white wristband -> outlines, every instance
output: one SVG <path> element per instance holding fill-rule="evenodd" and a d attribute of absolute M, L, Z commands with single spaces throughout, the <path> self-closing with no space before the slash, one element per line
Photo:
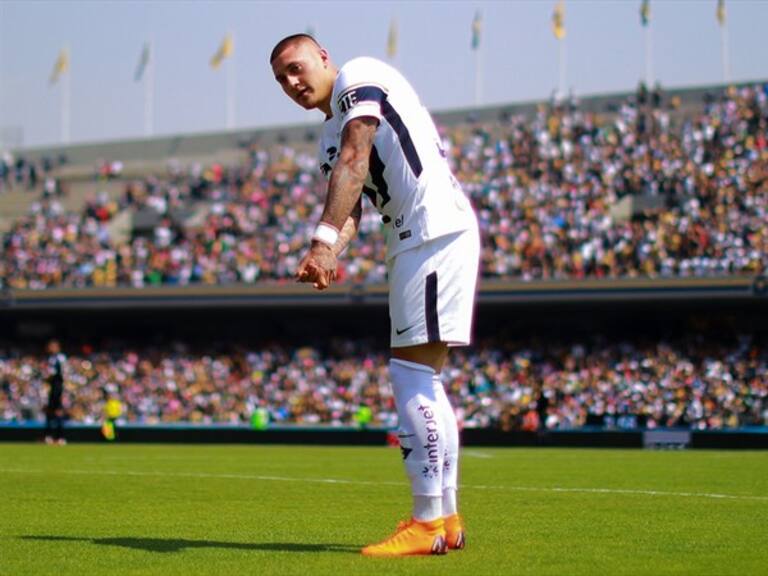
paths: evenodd
<path fill-rule="evenodd" d="M 335 245 L 339 236 L 339 230 L 333 226 L 324 222 L 320 222 L 316 228 L 314 233 L 312 239 L 326 244 L 331 247 Z"/>

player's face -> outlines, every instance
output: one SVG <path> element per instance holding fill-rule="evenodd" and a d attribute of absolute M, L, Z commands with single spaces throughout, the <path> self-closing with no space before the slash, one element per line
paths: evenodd
<path fill-rule="evenodd" d="M 281 52 L 272 63 L 273 72 L 276 79 L 286 94 L 299 105 L 306 109 L 323 108 L 326 103 L 330 101 L 333 83 L 333 76 L 329 73 L 330 63 L 326 51 L 309 42 L 299 42 L 290 45 Z"/>

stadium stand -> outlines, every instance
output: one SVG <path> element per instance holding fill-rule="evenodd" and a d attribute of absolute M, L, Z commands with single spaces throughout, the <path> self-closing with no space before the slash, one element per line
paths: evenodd
<path fill-rule="evenodd" d="M 455 352 L 445 371 L 449 390 L 463 426 L 475 428 L 499 427 L 506 430 L 568 429 L 590 426 L 627 429 L 688 426 L 702 430 L 768 425 L 768 350 L 764 342 L 747 333 L 708 341 L 700 336 L 656 340 L 641 338 L 615 342 L 600 334 L 573 342 L 533 338 L 505 341 L 487 339 L 472 349 Z M 67 364 L 70 418 L 80 423 L 99 422 L 107 395 L 120 398 L 126 407 L 123 420 L 141 424 L 190 422 L 201 424 L 246 424 L 259 407 L 267 410 L 272 423 L 354 425 L 356 413 L 362 405 L 373 409 L 372 425 L 395 427 L 397 423 L 388 377 L 385 346 L 365 340 L 336 340 L 324 345 L 295 347 L 274 343 L 252 348 L 232 343 L 197 348 L 179 341 L 156 346 L 119 342 L 83 345 L 71 352 Z M 7 345 L 0 352 L 0 421 L 40 420 L 44 404 L 47 361 L 39 354 Z"/>
<path fill-rule="evenodd" d="M 602 116 L 583 111 L 576 101 L 539 106 L 534 116 L 506 115 L 504 123 L 460 123 L 444 130 L 450 161 L 478 210 L 484 239 L 482 273 L 485 278 L 536 280 L 541 279 L 755 275 L 763 273 L 768 263 L 768 204 L 766 192 L 766 126 L 768 107 L 765 89 L 758 85 L 729 90 L 683 112 L 674 98 L 639 94 L 621 101 L 615 114 Z M 172 164 L 162 176 L 127 181 L 117 209 L 129 212 L 133 225 L 130 242 L 102 230 L 104 226 L 86 209 L 65 217 L 71 232 L 65 241 L 59 224 L 38 216 L 52 207 L 33 204 L 30 217 L 18 219 L 3 238 L 2 275 L 10 288 L 171 285 L 249 283 L 290 278 L 297 255 L 320 211 L 325 185 L 308 147 L 277 144 L 268 150 L 252 144 L 245 161 L 229 165 L 192 163 L 187 170 Z M 343 263 L 342 280 L 375 284 L 384 280 L 382 227 L 371 210 L 364 217 L 360 241 L 353 245 Z M 117 162 L 99 164 L 98 179 L 122 178 L 112 168 Z M 45 266 L 29 267 L 31 262 L 45 261 Z"/>
<path fill-rule="evenodd" d="M 702 430 L 768 426 L 768 326 L 744 318 L 764 317 L 768 255 L 768 84 L 754 84 L 723 89 L 647 93 L 466 111 L 442 116 L 442 130 L 449 159 L 479 212 L 483 236 L 481 310 L 498 317 L 495 325 L 480 324 L 476 346 L 453 355 L 449 369 L 452 396 L 466 427 L 535 430 L 685 426 Z M 7 319 L 0 335 L 0 421 L 33 421 L 41 419 L 45 373 L 40 339 L 51 332 L 68 334 L 71 421 L 88 424 L 99 420 L 106 392 L 125 402 L 124 422 L 151 424 L 183 422 L 245 424 L 257 409 L 267 410 L 273 423 L 352 425 L 360 405 L 373 408 L 373 425 L 394 426 L 394 413 L 385 368 L 386 344 L 369 339 L 366 328 L 373 317 L 381 321 L 384 244 L 379 218 L 371 209 L 365 214 L 360 237 L 343 257 L 339 288 L 322 295 L 301 295 L 287 284 L 322 207 L 325 186 L 316 166 L 312 129 L 303 128 L 159 140 L 143 147 L 132 143 L 74 147 L 32 187 L 29 165 L 43 166 L 40 154 L 56 157 L 55 150 L 33 151 L 18 172 L 16 161 L 4 163 L 0 209 L 5 227 L 0 260 L 0 313 Z M 288 332 L 274 314 L 264 318 L 259 311 L 296 302 L 338 311 L 355 304 L 359 322 L 346 325 L 345 338 L 322 344 Z M 251 306 L 254 337 L 231 336 L 191 339 L 168 309 L 195 310 L 206 300 L 209 311 L 198 321 L 215 323 L 225 307 Z M 701 303 L 692 318 L 741 311 L 725 328 L 671 330 L 674 309 L 688 297 Z M 658 301 L 651 314 L 663 329 L 641 328 L 619 315 L 621 327 L 605 331 L 606 320 L 617 312 L 606 304 L 616 299 L 640 316 L 642 301 Z M 177 326 L 163 342 L 139 337 L 146 316 Z M 125 340 L 109 330 L 119 311 L 136 316 Z M 565 303 L 584 300 L 577 330 L 563 319 L 572 311 Z M 74 328 L 94 311 L 105 314 L 107 326 Z M 521 314 L 540 318 L 535 330 L 519 323 Z M 151 148 L 159 153 L 154 159 L 142 155 Z M 283 334 L 270 340 L 270 329 Z"/>

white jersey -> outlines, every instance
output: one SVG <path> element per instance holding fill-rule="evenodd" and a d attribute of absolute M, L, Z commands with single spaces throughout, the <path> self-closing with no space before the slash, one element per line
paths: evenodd
<path fill-rule="evenodd" d="M 476 220 L 469 201 L 451 172 L 435 126 L 430 115 L 407 80 L 394 68 L 379 60 L 362 57 L 351 60 L 341 68 L 334 84 L 331 105 L 332 115 L 324 124 L 320 145 L 321 170 L 328 178 L 338 157 L 342 131 L 347 122 L 358 117 L 375 117 L 379 122 L 369 160 L 369 172 L 363 190 L 382 215 L 387 231 L 387 259 L 430 240 L 476 227 Z"/>

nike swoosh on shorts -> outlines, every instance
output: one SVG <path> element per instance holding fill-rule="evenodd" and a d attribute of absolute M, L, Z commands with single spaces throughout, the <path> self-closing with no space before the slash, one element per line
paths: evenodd
<path fill-rule="evenodd" d="M 416 324 L 409 326 L 406 328 L 401 330 L 397 329 L 395 329 L 396 334 L 399 335 L 400 335 L 408 331 L 414 327 L 415 325 Z"/>

